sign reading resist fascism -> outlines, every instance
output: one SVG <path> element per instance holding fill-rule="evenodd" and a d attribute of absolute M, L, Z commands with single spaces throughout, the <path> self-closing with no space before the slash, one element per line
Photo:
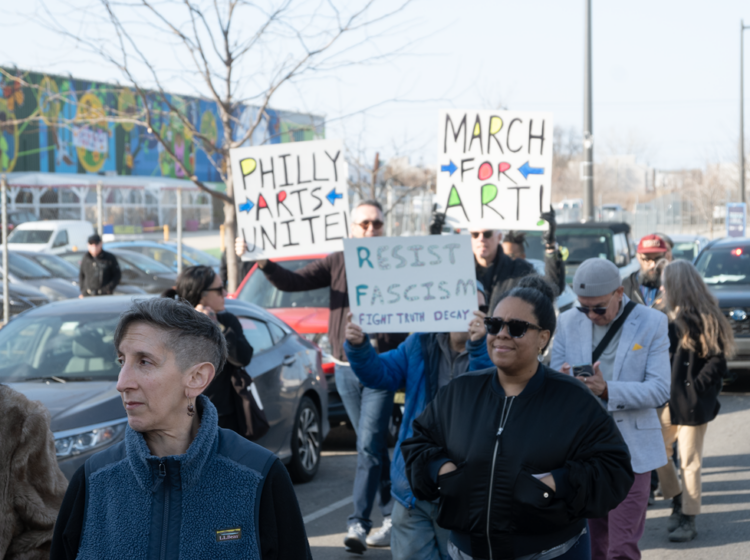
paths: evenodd
<path fill-rule="evenodd" d="M 553 123 L 551 113 L 503 111 L 476 111 L 444 110 L 439 113 L 439 137 L 437 195 L 438 211 L 446 213 L 446 223 L 455 228 L 488 229 L 545 229 L 547 224 L 540 220 L 540 214 L 550 208 L 553 141 Z"/>
<path fill-rule="evenodd" d="M 394 237 L 379 237 L 344 240 L 344 251 L 350 306 L 354 321 L 367 333 L 426 332 L 451 332 L 466 331 L 473 316 L 472 312 L 478 308 L 476 292 L 475 269 L 469 235 L 447 235 L 442 236 Z"/>
<path fill-rule="evenodd" d="M 349 226 L 347 186 L 348 171 L 340 141 L 321 140 L 232 149 L 230 153 L 234 182 L 234 194 L 238 225 L 238 235 L 244 238 L 249 250 L 241 258 L 250 260 L 338 251 L 342 249 L 341 241 L 349 236 Z"/>

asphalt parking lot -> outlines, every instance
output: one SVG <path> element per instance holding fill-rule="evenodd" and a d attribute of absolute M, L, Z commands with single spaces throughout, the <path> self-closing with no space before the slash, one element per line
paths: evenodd
<path fill-rule="evenodd" d="M 693 542 L 684 544 L 669 543 L 666 534 L 666 520 L 671 511 L 671 503 L 660 499 L 649 510 L 645 533 L 641 541 L 644 560 L 717 560 L 750 558 L 750 417 L 750 377 L 728 387 L 721 397 L 722 409 L 720 415 L 709 427 L 705 445 L 703 480 L 703 512 L 697 519 L 698 536 Z M 343 543 L 348 517 L 352 512 L 351 493 L 356 463 L 356 441 L 353 431 L 343 426 L 333 429 L 325 442 L 320 471 L 312 483 L 295 485 L 313 556 L 317 560 L 351 559 L 358 556 L 344 551 Z M 391 559 L 390 549 L 370 549 L 365 552 L 364 557 L 374 559 Z M 382 517 L 376 506 L 372 516 L 375 529 L 381 525 Z"/>

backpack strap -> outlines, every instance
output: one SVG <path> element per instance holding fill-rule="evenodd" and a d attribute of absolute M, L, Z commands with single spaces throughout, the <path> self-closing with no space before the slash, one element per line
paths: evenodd
<path fill-rule="evenodd" d="M 604 351 L 622 326 L 631 312 L 638 304 L 631 300 L 626 305 L 620 317 L 612 324 L 603 338 L 592 353 L 592 363 L 596 363 L 599 359 Z"/>

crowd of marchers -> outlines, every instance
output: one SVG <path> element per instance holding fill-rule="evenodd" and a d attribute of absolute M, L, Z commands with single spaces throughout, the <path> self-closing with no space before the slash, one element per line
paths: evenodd
<path fill-rule="evenodd" d="M 357 437 L 357 464 L 344 545 L 349 552 L 363 554 L 370 547 L 388 547 L 396 560 L 483 560 L 512 558 L 525 560 L 638 559 L 649 500 L 656 482 L 673 505 L 666 539 L 682 543 L 696 538 L 701 504 L 701 462 L 708 423 L 716 417 L 727 357 L 735 351 L 731 328 L 696 269 L 686 261 L 672 261 L 669 237 L 659 234 L 645 236 L 638 245 L 639 271 L 622 280 L 619 269 L 607 259 L 588 259 L 577 268 L 571 284 L 580 305 L 558 315 L 554 302 L 565 286 L 565 266 L 556 239 L 555 212 L 544 213 L 545 274 L 541 277 L 524 258 L 520 237 L 486 229 L 470 231 L 476 270 L 477 308 L 463 332 L 366 335 L 351 317 L 343 253 L 335 252 L 294 272 L 273 261 L 258 261 L 258 267 L 275 287 L 284 291 L 330 290 L 329 332 L 337 388 Z M 14 422 L 0 422 L 1 465 L 0 486 L 10 490 L 0 497 L 0 553 L 7 558 L 215 558 L 290 559 L 312 558 L 290 477 L 279 459 L 249 439 L 269 426 L 253 406 L 245 370 L 253 354 L 236 317 L 225 311 L 223 281 L 210 267 L 187 267 L 165 297 L 136 302 L 120 319 L 113 341 L 121 368 L 117 386 L 129 419 L 124 441 L 90 457 L 67 484 L 56 463 L 47 410 L 0 385 L 0 411 Z M 383 236 L 383 212 L 377 201 L 363 201 L 352 212 L 352 237 Z M 391 460 L 386 436 L 395 391 L 405 390 L 403 421 Z M 377 502 L 385 520 L 375 531 L 370 515 Z M 237 239 L 235 252 L 245 254 L 244 241 Z M 438 215 L 431 233 L 443 230 Z"/>

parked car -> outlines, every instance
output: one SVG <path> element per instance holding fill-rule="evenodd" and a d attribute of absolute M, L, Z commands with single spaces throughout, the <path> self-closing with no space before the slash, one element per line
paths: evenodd
<path fill-rule="evenodd" d="M 8 258 L 8 279 L 11 284 L 23 284 L 35 288 L 43 293 L 52 301 L 73 298 L 77 298 L 80 293 L 79 289 L 68 281 L 54 277 L 48 270 L 29 259 L 13 251 L 9 251 Z M 0 259 L 0 276 L 5 272 L 2 268 Z M 0 258 L 2 251 L 0 249 Z"/>
<path fill-rule="evenodd" d="M 350 422 L 342 401 L 336 389 L 334 370 L 335 365 L 331 356 L 331 346 L 328 337 L 329 307 L 329 288 L 323 288 L 301 292 L 286 292 L 276 289 L 255 264 L 251 269 L 231 298 L 252 303 L 266 309 L 289 325 L 309 340 L 315 343 L 323 352 L 323 365 L 328 387 L 328 419 L 333 428 L 344 422 Z M 402 415 L 403 394 L 397 393 L 394 402 L 394 406 L 389 425 L 388 443 L 392 446 L 396 443 Z M 285 257 L 271 260 L 280 263 L 289 270 L 295 271 L 318 259 L 324 258 L 326 253 L 301 257 Z"/>
<path fill-rule="evenodd" d="M 618 222 L 591 222 L 589 223 L 562 223 L 557 226 L 557 240 L 564 254 L 566 269 L 566 282 L 570 285 L 578 267 L 584 260 L 594 257 L 603 258 L 609 260 L 618 266 L 622 279 L 638 270 L 640 266 L 636 257 L 636 244 L 632 241 L 630 224 Z M 528 246 L 525 253 L 529 259 L 544 260 L 544 245 L 542 237 L 543 231 L 525 231 Z"/>
<path fill-rule="evenodd" d="M 27 222 L 19 225 L 8 235 L 8 246 L 10 250 L 45 252 L 56 254 L 87 247 L 88 238 L 96 232 L 90 222 L 81 220 L 41 220 L 43 221 Z"/>
<path fill-rule="evenodd" d="M 689 235 L 670 235 L 675 247 L 672 248 L 672 254 L 674 259 L 684 259 L 693 262 L 702 249 L 709 243 L 709 239 L 703 236 Z"/>
<path fill-rule="evenodd" d="M 122 274 L 121 281 L 115 292 L 129 292 L 157 294 L 161 293 L 165 290 L 174 286 L 176 282 L 177 274 L 164 265 L 148 257 L 132 251 L 113 249 L 108 246 L 106 250 L 116 256 Z M 86 252 L 78 251 L 60 255 L 67 263 L 79 270 L 81 261 Z"/>
<path fill-rule="evenodd" d="M 38 221 L 38 219 L 33 212 L 25 211 L 13 211 L 7 213 L 8 226 L 8 230 L 10 233 L 13 229 L 22 224 L 28 222 Z M 0 232 L 0 241 L 2 238 L 2 232 Z"/>
<path fill-rule="evenodd" d="M 0 330 L 0 381 L 34 400 L 39 400 L 50 410 L 59 466 L 68 479 L 91 455 L 123 440 L 127 418 L 116 384 L 119 370 L 113 345 L 114 331 L 120 316 L 130 305 L 132 298 L 127 296 L 104 296 L 82 300 L 58 302 L 25 312 Z M 256 306 L 240 301 L 227 301 L 227 310 L 238 317 L 248 340 L 254 348 L 254 355 L 248 370 L 254 381 L 271 429 L 258 443 L 277 454 L 286 465 L 295 481 L 309 481 L 314 477 L 320 464 L 321 444 L 328 432 L 326 382 L 322 371 L 320 350 L 271 314 Z"/>
<path fill-rule="evenodd" d="M 109 251 L 116 248 L 140 253 L 165 265 L 175 272 L 177 271 L 177 244 L 170 242 L 160 242 L 154 241 L 140 240 L 138 241 L 131 241 L 113 242 L 105 244 L 105 249 Z M 198 265 L 211 266 L 218 274 L 220 270 L 220 260 L 209 254 L 188 246 L 183 243 L 182 248 L 182 253 L 183 267 Z"/>
<path fill-rule="evenodd" d="M 9 313 L 12 318 L 30 309 L 44 305 L 50 302 L 49 297 L 35 288 L 22 284 L 13 284 L 9 283 Z M 2 305 L 3 289 L 2 282 L 0 282 L 0 322 L 2 319 Z"/>
<path fill-rule="evenodd" d="M 720 307 L 732 326 L 738 353 L 728 363 L 729 370 L 735 374 L 750 375 L 750 238 L 726 238 L 710 242 L 700 253 L 695 262 L 696 267 L 711 291 L 718 300 Z"/>

